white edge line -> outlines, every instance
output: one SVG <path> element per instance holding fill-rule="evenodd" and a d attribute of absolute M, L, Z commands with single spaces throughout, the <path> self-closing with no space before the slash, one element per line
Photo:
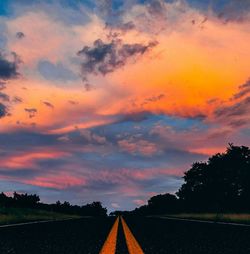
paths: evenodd
<path fill-rule="evenodd" d="M 28 222 L 18 223 L 12 224 L 0 225 L 0 228 L 5 228 L 19 226 L 27 225 L 36 224 L 46 223 L 53 222 L 57 222 L 70 220 L 81 219 L 79 218 L 68 218 L 66 219 L 61 219 L 55 220 L 57 219 L 46 220 L 36 221 Z"/>
<path fill-rule="evenodd" d="M 214 224 L 229 225 L 233 226 L 237 226 L 250 227 L 250 225 L 246 224 L 237 223 L 223 222 L 215 221 L 201 220 L 180 218 L 160 216 L 152 216 L 150 217 L 165 219 L 172 220 L 185 221 L 201 223 Z"/>

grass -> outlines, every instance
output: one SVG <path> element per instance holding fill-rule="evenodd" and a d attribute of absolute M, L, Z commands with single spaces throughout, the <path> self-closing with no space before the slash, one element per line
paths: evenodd
<path fill-rule="evenodd" d="M 246 214 L 228 213 L 182 213 L 180 214 L 176 214 L 166 215 L 166 216 L 179 218 L 190 219 L 205 220 L 214 221 L 240 223 L 250 224 L 250 214 Z"/>
<path fill-rule="evenodd" d="M 32 209 L 24 208 L 0 208 L 0 225 L 11 224 L 15 223 L 28 222 L 35 221 L 54 220 L 58 220 L 72 218 L 79 218 L 79 216 L 74 215 L 70 215 L 52 212 L 48 211 Z"/>

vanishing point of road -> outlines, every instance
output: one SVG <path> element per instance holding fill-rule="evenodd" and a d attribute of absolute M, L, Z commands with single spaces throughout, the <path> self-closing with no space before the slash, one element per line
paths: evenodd
<path fill-rule="evenodd" d="M 0 253 L 5 254 L 115 254 L 201 254 L 250 254 L 250 227 L 246 227 L 237 225 L 231 225 L 190 221 L 151 217 L 131 217 L 121 218 L 109 217 L 107 218 L 86 218 L 71 220 L 29 224 L 0 228 Z"/>

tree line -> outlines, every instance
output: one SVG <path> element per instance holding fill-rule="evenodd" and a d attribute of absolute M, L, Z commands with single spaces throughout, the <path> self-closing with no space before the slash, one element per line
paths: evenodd
<path fill-rule="evenodd" d="M 43 210 L 61 213 L 68 214 L 86 216 L 107 216 L 107 209 L 102 206 L 101 202 L 94 202 L 82 206 L 76 205 L 71 205 L 68 201 L 62 202 L 58 201 L 52 204 L 41 203 L 39 195 L 33 194 L 26 194 L 28 193 L 23 194 L 15 192 L 14 191 L 13 196 L 7 196 L 3 191 L 0 195 L 0 207 L 9 208 L 25 208 Z"/>
<path fill-rule="evenodd" d="M 130 212 L 118 211 L 113 212 L 112 215 L 123 214 L 131 214 L 140 215 L 172 213 L 189 212 L 213 212 L 217 213 L 238 212 L 250 212 L 250 151 L 249 147 L 243 146 L 235 146 L 232 144 L 229 145 L 224 153 L 218 153 L 212 156 L 205 162 L 195 162 L 188 171 L 184 172 L 184 182 L 178 191 L 174 194 L 168 193 L 151 197 L 148 201 L 147 205 L 144 205 Z"/>

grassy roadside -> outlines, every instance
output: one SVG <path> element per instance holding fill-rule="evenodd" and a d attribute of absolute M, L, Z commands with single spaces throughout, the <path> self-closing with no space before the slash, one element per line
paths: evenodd
<path fill-rule="evenodd" d="M 15 223 L 28 222 L 35 221 L 54 220 L 58 220 L 72 218 L 80 218 L 80 216 L 74 215 L 70 215 L 52 212 L 48 211 L 31 209 L 25 208 L 0 208 L 0 225 L 11 224 Z"/>
<path fill-rule="evenodd" d="M 183 213 L 179 214 L 170 214 L 164 215 L 162 216 L 170 217 L 188 219 L 207 220 L 209 221 L 222 222 L 239 223 L 250 224 L 250 214 L 244 214 L 228 213 L 224 214 L 210 213 L 198 214 L 200 213 Z"/>

